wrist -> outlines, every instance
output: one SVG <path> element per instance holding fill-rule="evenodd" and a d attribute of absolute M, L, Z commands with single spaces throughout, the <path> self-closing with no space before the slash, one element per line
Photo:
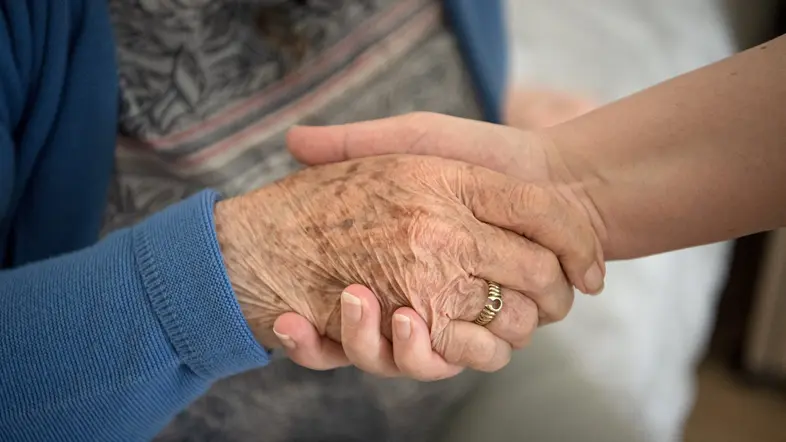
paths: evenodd
<path fill-rule="evenodd" d="M 237 204 L 237 198 L 220 201 L 215 205 L 214 214 L 216 233 L 225 268 L 237 301 L 249 327 L 259 343 L 269 349 L 280 347 L 280 343 L 273 333 L 273 325 L 278 316 L 291 310 L 266 282 L 265 267 L 260 265 L 261 258 L 254 253 L 252 241 L 257 237 L 244 219 L 242 210 Z"/>
<path fill-rule="evenodd" d="M 560 125 L 554 128 L 539 132 L 535 134 L 544 148 L 550 180 L 565 198 L 585 213 L 593 227 L 601 244 L 605 259 L 610 259 L 614 254 L 608 222 L 608 215 L 602 203 L 605 200 L 602 195 L 606 191 L 608 182 L 598 165 L 594 164 L 584 148 L 577 143 L 572 143 L 570 138 L 564 136 L 560 131 Z"/>

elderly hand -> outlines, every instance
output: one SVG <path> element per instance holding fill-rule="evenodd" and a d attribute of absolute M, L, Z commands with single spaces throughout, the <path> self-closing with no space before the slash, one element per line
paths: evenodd
<path fill-rule="evenodd" d="M 591 203 L 578 187 L 572 186 L 572 178 L 553 145 L 541 135 L 512 128 L 429 113 L 415 113 L 408 115 L 375 121 L 331 127 L 298 127 L 289 132 L 288 143 L 293 154 L 306 164 L 318 164 L 391 153 L 405 153 L 440 156 L 477 164 L 523 180 L 551 188 L 564 202 L 583 214 L 601 236 L 606 231 Z M 369 321 L 345 331 L 342 347 L 320 337 L 305 319 L 296 315 L 285 315 L 276 323 L 276 330 L 291 337 L 289 356 L 301 365 L 321 369 L 353 364 L 364 370 L 379 374 L 412 376 L 416 372 L 427 372 L 429 379 L 448 377 L 456 373 L 455 367 L 446 367 L 427 349 L 424 336 L 414 336 L 406 341 L 394 338 L 392 345 L 379 335 L 378 326 Z M 363 298 L 363 307 L 370 310 L 369 316 L 375 316 L 376 306 L 364 287 L 350 287 L 349 291 L 360 293 Z M 399 313 L 410 318 L 414 330 L 425 327 L 414 312 L 403 309 Z M 602 286 L 591 289 L 574 273 L 570 280 L 585 291 L 600 291 Z M 597 268 L 587 273 L 585 279 L 598 281 Z M 571 257 L 555 249 L 566 268 Z M 605 273 L 605 266 L 600 259 L 600 274 Z M 381 371 L 380 366 L 395 368 Z M 367 352 L 364 348 L 379 349 Z M 544 229 L 555 226 L 543 225 Z"/>
<path fill-rule="evenodd" d="M 399 307 L 410 307 L 427 322 L 433 347 L 447 364 L 489 371 L 499 369 L 507 363 L 511 348 L 525 344 L 540 315 L 545 322 L 562 319 L 572 304 L 572 290 L 552 249 L 569 259 L 562 261 L 568 274 L 582 276 L 600 263 L 595 233 L 584 217 L 549 189 L 527 184 L 486 169 L 449 160 L 415 156 L 384 156 L 307 169 L 254 193 L 219 203 L 216 208 L 217 232 L 228 273 L 249 324 L 264 346 L 278 346 L 272 334 L 274 319 L 287 312 L 297 313 L 314 325 L 320 334 L 341 342 L 340 295 L 345 287 L 356 282 L 372 289 L 379 301 L 384 337 L 391 338 L 390 318 Z M 487 328 L 471 324 L 487 301 L 487 279 L 499 282 L 504 288 L 505 308 Z"/>

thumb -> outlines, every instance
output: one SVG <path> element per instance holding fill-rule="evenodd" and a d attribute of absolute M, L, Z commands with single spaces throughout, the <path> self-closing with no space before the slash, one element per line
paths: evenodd
<path fill-rule="evenodd" d="M 517 129 L 433 113 L 417 112 L 395 117 L 342 125 L 322 127 L 294 127 L 287 134 L 287 145 L 293 156 L 303 163 L 311 165 L 338 162 L 370 156 L 390 154 L 410 154 L 435 156 L 467 162 L 505 173 L 518 152 L 515 135 L 523 132 Z"/>

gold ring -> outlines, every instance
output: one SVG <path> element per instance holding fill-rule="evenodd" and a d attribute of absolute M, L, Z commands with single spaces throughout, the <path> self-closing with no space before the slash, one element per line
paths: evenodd
<path fill-rule="evenodd" d="M 475 320 L 474 323 L 481 326 L 487 326 L 496 316 L 501 310 L 503 306 L 503 303 L 500 284 L 488 281 L 488 302 Z"/>

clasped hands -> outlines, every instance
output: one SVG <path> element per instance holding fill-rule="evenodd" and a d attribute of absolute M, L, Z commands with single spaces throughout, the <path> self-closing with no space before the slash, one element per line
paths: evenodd
<path fill-rule="evenodd" d="M 507 365 L 513 349 L 525 347 L 536 327 L 563 319 L 572 306 L 574 286 L 586 294 L 602 290 L 605 268 L 601 245 L 604 229 L 591 202 L 574 183 L 557 150 L 542 136 L 516 129 L 433 114 L 418 113 L 383 120 L 323 128 L 294 128 L 287 140 L 293 155 L 311 167 L 250 194 L 220 202 L 215 211 L 218 239 L 230 279 L 248 324 L 259 341 L 268 348 L 283 347 L 293 361 L 311 369 L 329 369 L 351 364 L 380 376 L 408 376 L 422 381 L 452 377 L 466 367 L 482 371 L 495 371 Z M 505 306 L 486 327 L 472 323 L 487 302 L 489 280 L 500 283 Z"/>

